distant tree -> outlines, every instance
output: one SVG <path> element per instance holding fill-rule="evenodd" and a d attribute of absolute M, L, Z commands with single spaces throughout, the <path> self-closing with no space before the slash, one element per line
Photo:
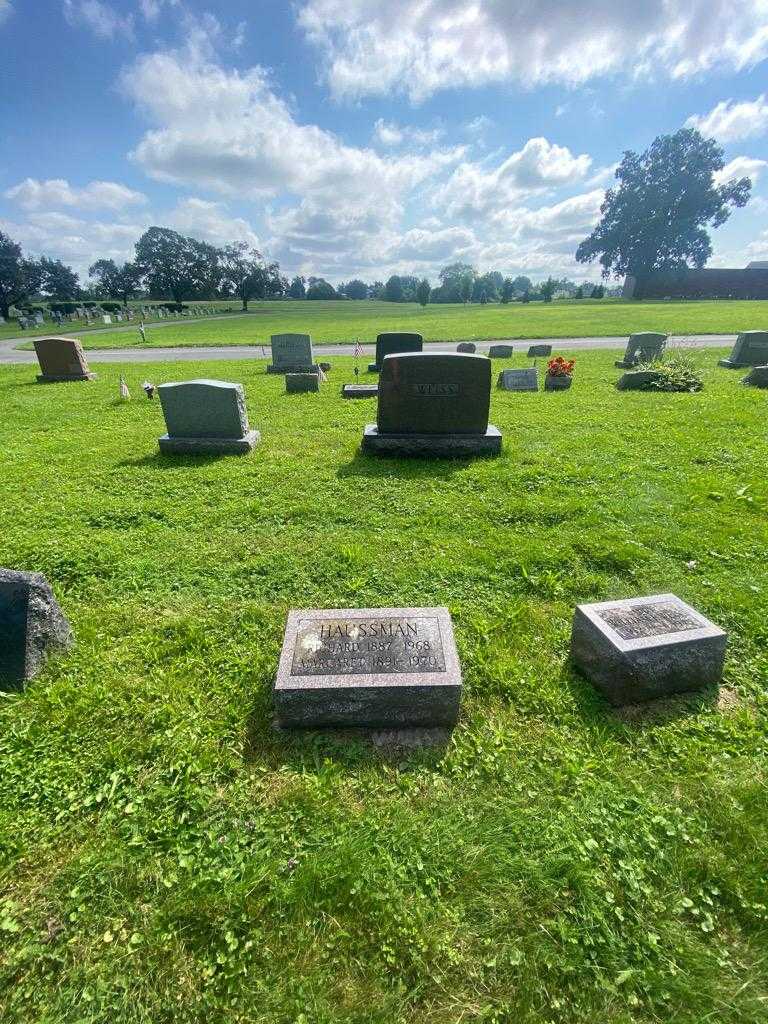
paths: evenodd
<path fill-rule="evenodd" d="M 370 292 L 370 297 L 373 299 L 379 300 L 383 299 L 384 293 L 384 283 L 380 281 L 374 281 L 369 290 Z"/>
<path fill-rule="evenodd" d="M 531 293 L 530 289 L 526 289 L 523 293 L 521 297 L 521 302 L 525 304 L 530 303 L 531 299 Z"/>
<path fill-rule="evenodd" d="M 439 276 L 441 282 L 439 300 L 445 302 L 467 302 L 471 297 L 473 284 L 476 276 L 475 268 L 469 264 L 458 262 L 446 266 L 440 271 Z"/>
<path fill-rule="evenodd" d="M 502 275 L 497 271 L 492 271 L 476 277 L 473 286 L 472 300 L 481 302 L 495 302 L 499 300 L 503 288 L 504 280 Z"/>
<path fill-rule="evenodd" d="M 76 299 L 79 294 L 79 282 L 78 275 L 69 267 L 59 260 L 52 260 L 44 256 L 40 259 L 41 276 L 41 290 L 46 294 L 57 299 L 70 300 Z"/>
<path fill-rule="evenodd" d="M 306 297 L 305 278 L 301 276 L 295 276 L 291 282 L 287 292 L 289 296 L 294 299 L 303 299 Z"/>
<path fill-rule="evenodd" d="M 512 284 L 514 292 L 523 295 L 526 291 L 530 292 L 533 286 L 531 280 L 527 276 L 519 275 L 513 279 Z"/>
<path fill-rule="evenodd" d="M 90 278 L 97 280 L 102 291 L 106 293 L 108 297 L 122 300 L 125 307 L 138 290 L 141 283 L 142 273 L 135 263 L 127 262 L 120 267 L 111 259 L 99 259 L 89 267 L 88 273 Z"/>
<path fill-rule="evenodd" d="M 605 294 L 605 287 L 601 284 L 594 287 L 592 293 L 592 299 L 600 299 L 604 298 Z"/>
<path fill-rule="evenodd" d="M 501 292 L 500 299 L 503 304 L 508 304 L 513 297 L 515 293 L 514 283 L 511 278 L 507 277 L 503 282 Z"/>
<path fill-rule="evenodd" d="M 579 245 L 575 258 L 580 262 L 588 264 L 599 257 L 603 277 L 633 275 L 641 277 L 655 271 L 676 271 L 690 266 L 702 268 L 713 251 L 706 226 L 719 227 L 729 218 L 731 207 L 745 207 L 750 195 L 751 183 L 749 178 L 732 179 L 717 186 L 714 176 L 724 168 L 724 150 L 712 139 L 706 139 L 694 128 L 683 128 L 673 134 L 659 136 L 643 154 L 626 151 L 615 173 L 620 185 L 607 191 L 601 207 L 601 219 L 589 237 Z"/>
<path fill-rule="evenodd" d="M 40 263 L 23 257 L 21 246 L 4 233 L 0 232 L 0 315 L 8 319 L 10 308 L 38 292 L 42 282 L 42 269 Z"/>
<path fill-rule="evenodd" d="M 384 291 L 384 300 L 391 302 L 403 302 L 403 287 L 401 279 L 398 275 L 393 275 L 387 280 Z"/>
<path fill-rule="evenodd" d="M 473 289 L 474 281 L 473 275 L 466 273 L 458 280 L 458 299 L 463 303 L 468 303 L 471 299 Z"/>
<path fill-rule="evenodd" d="M 194 239 L 188 239 L 194 256 L 193 265 L 193 295 L 198 298 L 208 299 L 216 297 L 219 293 L 223 278 L 222 255 L 223 250 L 207 242 Z"/>
<path fill-rule="evenodd" d="M 428 304 L 430 298 L 431 288 L 429 281 L 425 278 L 418 282 L 416 290 L 416 299 L 421 306 L 424 307 Z"/>
<path fill-rule="evenodd" d="M 136 263 L 147 280 L 151 293 L 160 296 L 170 296 L 177 304 L 194 294 L 200 272 L 201 255 L 196 241 L 168 228 L 153 226 L 146 231 L 136 243 Z"/>
<path fill-rule="evenodd" d="M 579 286 L 576 290 L 573 296 L 576 299 L 584 299 L 584 291 L 582 286 Z"/>
<path fill-rule="evenodd" d="M 328 300 L 337 298 L 335 288 L 322 278 L 309 278 L 310 285 L 307 291 L 306 298 L 312 300 Z"/>
<path fill-rule="evenodd" d="M 241 300 L 243 311 L 247 311 L 249 301 L 264 290 L 265 267 L 261 253 L 243 240 L 225 246 L 220 252 L 219 265 L 223 280 Z"/>
<path fill-rule="evenodd" d="M 349 299 L 356 300 L 363 300 L 368 298 L 369 287 L 361 280 L 357 279 L 353 279 L 343 286 L 343 292 Z M 341 286 L 338 292 L 342 292 Z"/>
<path fill-rule="evenodd" d="M 550 303 L 557 287 L 557 281 L 551 277 L 550 277 L 538 287 L 539 293 L 545 303 Z"/>

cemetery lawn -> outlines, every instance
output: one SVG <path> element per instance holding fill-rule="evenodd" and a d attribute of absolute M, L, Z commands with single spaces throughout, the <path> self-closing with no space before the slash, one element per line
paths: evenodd
<path fill-rule="evenodd" d="M 0 565 L 45 573 L 78 637 L 71 654 L 53 660 L 25 692 L 0 695 L 0 1019 L 5 1024 L 230 1024 L 511 1024 L 547 1022 L 765 1022 L 768 1016 L 768 575 L 767 394 L 740 386 L 741 373 L 715 367 L 722 350 L 701 353 L 706 389 L 699 394 L 617 393 L 613 352 L 578 352 L 574 388 L 558 394 L 493 394 L 491 419 L 505 434 L 499 459 L 434 463 L 365 457 L 357 453 L 364 423 L 375 420 L 374 401 L 342 402 L 340 384 L 352 380 L 352 358 L 338 358 L 320 395 L 285 396 L 283 380 L 251 362 L 99 366 L 96 383 L 36 385 L 32 366 L 0 368 Z M 278 736 L 271 727 L 270 691 L 289 607 L 448 605 L 453 615 L 465 684 L 460 724 L 445 752 L 379 750 L 326 735 Z M 568 666 L 569 623 L 578 602 L 672 591 L 731 632 L 722 690 L 615 713 Z M 163 431 L 160 407 L 140 393 L 145 373 L 156 382 L 201 376 L 242 381 L 262 445 L 247 457 L 160 457 L 156 439 Z M 127 405 L 115 400 L 122 371 L 134 397 Z"/>
<path fill-rule="evenodd" d="M 557 338 L 603 336 L 626 336 L 635 331 L 660 331 L 674 335 L 735 333 L 742 330 L 763 329 L 768 323 L 768 303 L 757 301 L 631 302 L 610 299 L 599 301 L 557 301 L 550 304 L 540 303 L 499 305 L 420 305 L 370 301 L 274 301 L 249 304 L 249 315 L 215 320 L 193 320 L 173 325 L 151 322 L 146 327 L 147 347 L 269 344 L 270 334 L 287 332 L 310 333 L 315 343 L 374 342 L 378 333 L 385 331 L 417 331 L 428 341 L 490 340 L 512 338 Z M 127 332 L 89 333 L 67 324 L 58 333 L 81 336 L 86 349 L 143 347 L 137 327 Z M 5 338 L 20 334 L 18 328 L 6 329 Z M 43 333 L 57 333 L 47 324 Z M 31 340 L 22 347 L 32 348 Z"/>

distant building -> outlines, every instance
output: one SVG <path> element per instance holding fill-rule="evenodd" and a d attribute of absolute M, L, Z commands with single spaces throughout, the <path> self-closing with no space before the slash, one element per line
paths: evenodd
<path fill-rule="evenodd" d="M 625 278 L 622 294 L 624 298 L 647 299 L 768 299 L 768 261 L 753 261 L 748 267 L 741 269 L 714 268 L 708 269 L 689 269 L 673 272 L 656 272 L 642 277 L 629 275 Z"/>
<path fill-rule="evenodd" d="M 752 261 L 748 264 L 746 269 L 768 270 L 768 260 L 764 260 L 760 261 Z"/>

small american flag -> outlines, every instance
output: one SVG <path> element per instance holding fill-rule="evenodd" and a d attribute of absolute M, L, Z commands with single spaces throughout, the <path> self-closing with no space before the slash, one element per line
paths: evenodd
<path fill-rule="evenodd" d="M 355 342 L 354 356 L 357 358 L 361 357 L 363 353 L 363 350 L 361 345 L 359 339 Z"/>

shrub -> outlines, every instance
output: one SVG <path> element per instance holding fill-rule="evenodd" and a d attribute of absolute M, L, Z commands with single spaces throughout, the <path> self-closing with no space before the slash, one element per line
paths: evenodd
<path fill-rule="evenodd" d="M 640 390 L 671 392 L 697 392 L 702 390 L 703 384 L 699 369 L 690 354 L 678 351 L 664 356 L 657 360 L 641 364 L 638 369 L 651 372 L 655 375 Z"/>
<path fill-rule="evenodd" d="M 171 302 L 164 303 L 160 303 L 159 305 L 164 308 L 171 312 L 181 312 L 184 310 L 189 308 L 187 304 Z"/>
<path fill-rule="evenodd" d="M 71 301 L 60 301 L 56 302 L 50 303 L 49 308 L 52 312 L 57 312 L 65 314 L 72 313 L 78 308 L 78 303 Z"/>
<path fill-rule="evenodd" d="M 101 307 L 104 311 L 109 313 L 116 312 L 120 311 L 122 308 L 122 304 L 118 302 L 105 301 L 101 303 Z"/>

